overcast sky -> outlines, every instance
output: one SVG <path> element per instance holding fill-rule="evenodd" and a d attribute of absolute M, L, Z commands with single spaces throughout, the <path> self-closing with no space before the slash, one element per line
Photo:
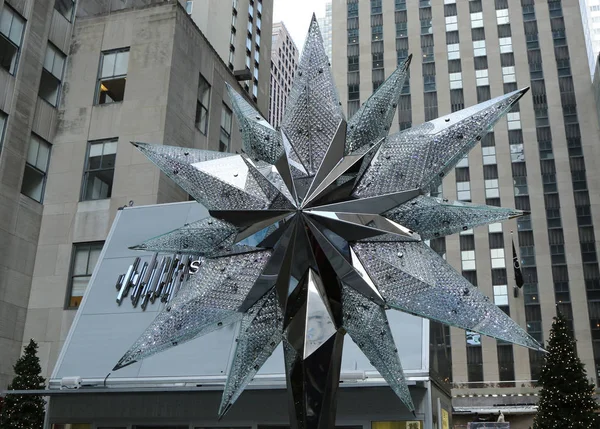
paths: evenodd
<path fill-rule="evenodd" d="M 325 16 L 325 0 L 274 0 L 274 6 L 273 23 L 283 21 L 286 27 L 290 33 L 299 50 L 302 50 L 305 38 L 313 12 L 319 17 Z"/>

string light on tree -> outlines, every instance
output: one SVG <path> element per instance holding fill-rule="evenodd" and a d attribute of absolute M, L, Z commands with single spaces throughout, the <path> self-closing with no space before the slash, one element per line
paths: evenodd
<path fill-rule="evenodd" d="M 583 364 L 577 355 L 576 348 L 576 342 L 571 333 L 565 318 L 559 313 L 554 319 L 547 347 L 548 352 L 545 357 L 545 362 L 539 381 L 542 387 L 538 407 L 538 411 L 534 421 L 533 429 L 592 429 L 597 427 L 598 421 L 595 411 L 600 407 L 594 398 L 595 388 L 594 384 L 589 381 Z"/>
<path fill-rule="evenodd" d="M 0 429 L 39 429 L 43 427 L 45 411 L 45 401 L 42 396 L 36 395 L 29 395 L 7 394 L 0 411 Z M 7 390 L 40 390 L 45 388 L 45 379 L 40 375 L 41 368 L 37 354 L 38 345 L 32 338 L 29 343 L 25 348 L 23 356 L 19 358 L 14 366 L 15 376 L 9 385 Z"/>

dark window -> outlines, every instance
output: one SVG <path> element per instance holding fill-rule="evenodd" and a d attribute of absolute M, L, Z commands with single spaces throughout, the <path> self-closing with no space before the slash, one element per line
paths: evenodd
<path fill-rule="evenodd" d="M 437 92 L 426 92 L 424 95 L 424 105 L 425 121 L 429 121 L 434 119 L 438 117 L 438 111 Z M 435 76 L 432 77 L 435 78 Z"/>
<path fill-rule="evenodd" d="M 502 343 L 498 342 L 497 349 L 499 372 L 500 381 L 513 381 L 513 383 L 501 383 L 501 387 L 514 387 L 515 374 L 514 365 L 513 348 L 512 344 Z"/>
<path fill-rule="evenodd" d="M 348 44 L 355 44 L 359 42 L 359 29 L 357 28 L 355 29 L 348 29 Z"/>
<path fill-rule="evenodd" d="M 371 28 L 372 36 L 372 40 L 381 40 L 383 36 L 383 26 L 381 25 L 377 25 L 379 26 L 374 26 Z"/>
<path fill-rule="evenodd" d="M 348 99 L 351 100 L 359 100 L 360 98 L 360 86 L 356 84 L 354 85 L 348 85 Z"/>
<path fill-rule="evenodd" d="M 72 19 L 74 7 L 74 0 L 55 0 L 55 3 L 54 8 L 69 21 L 73 20 Z"/>
<path fill-rule="evenodd" d="M 42 72 L 39 90 L 39 96 L 52 105 L 57 106 L 59 99 L 59 94 L 62 82 L 64 66 L 66 58 L 66 56 L 50 43 L 48 43 L 45 56 Z"/>
<path fill-rule="evenodd" d="M 467 235 L 460 235 L 460 250 L 462 251 L 466 251 L 475 250 L 475 243 L 474 236 L 469 234 Z"/>
<path fill-rule="evenodd" d="M 78 243 L 74 244 L 71 263 L 69 289 L 66 302 L 66 307 L 74 309 L 78 308 L 83 297 L 94 269 L 97 263 L 103 246 L 102 242 L 97 242 L 93 243 Z"/>
<path fill-rule="evenodd" d="M 102 52 L 101 57 L 97 93 L 97 104 L 104 104 L 123 101 L 126 83 L 129 57 L 129 49 L 106 52 Z"/>
<path fill-rule="evenodd" d="M 480 0 L 471 0 L 470 2 L 469 0 L 469 5 L 470 13 L 473 13 L 482 12 L 482 1 Z"/>
<path fill-rule="evenodd" d="M 467 358 L 468 376 L 468 380 L 470 383 L 483 382 L 483 362 L 481 344 L 481 334 L 468 331 L 466 332 L 467 338 Z M 472 387 L 483 387 L 476 384 L 469 386 Z"/>
<path fill-rule="evenodd" d="M 12 74 L 15 74 L 23 36 L 25 24 L 25 20 L 15 11 L 5 3 L 0 16 L 0 66 Z"/>
<path fill-rule="evenodd" d="M 211 88 L 208 82 L 200 74 L 199 79 L 198 89 L 195 120 L 195 125 L 202 134 L 207 135 L 208 127 L 209 109 Z"/>
<path fill-rule="evenodd" d="M 383 52 L 378 52 L 380 53 L 373 53 L 372 56 L 372 68 L 375 69 L 382 69 L 384 66 L 384 57 Z"/>
<path fill-rule="evenodd" d="M 348 70 L 349 72 L 354 71 L 358 71 L 359 69 L 359 56 L 348 56 Z"/>
<path fill-rule="evenodd" d="M 21 193 L 41 203 L 43 201 L 43 197 L 51 151 L 51 145 L 35 135 L 31 135 L 21 189 Z"/>
<path fill-rule="evenodd" d="M 464 109 L 464 97 L 463 90 L 461 89 L 454 89 L 450 91 L 451 107 L 451 111 L 453 112 Z"/>
<path fill-rule="evenodd" d="M 88 142 L 88 152 L 83 181 L 82 200 L 96 200 L 110 198 L 112 190 L 118 139 Z"/>
<path fill-rule="evenodd" d="M 490 88 L 489 86 L 477 86 L 476 90 L 477 92 L 477 97 L 478 103 L 480 103 L 491 99 L 491 95 Z"/>
<path fill-rule="evenodd" d="M 358 16 L 359 8 L 358 0 L 355 2 L 348 2 L 347 7 L 347 16 L 350 17 L 356 17 Z"/>
<path fill-rule="evenodd" d="M 227 105 L 223 104 L 222 109 L 221 120 L 220 133 L 219 146 L 218 150 L 221 152 L 226 152 L 230 150 L 231 137 L 232 117 L 232 111 Z"/>
<path fill-rule="evenodd" d="M 381 14 L 382 12 L 382 0 L 371 0 L 371 14 Z"/>

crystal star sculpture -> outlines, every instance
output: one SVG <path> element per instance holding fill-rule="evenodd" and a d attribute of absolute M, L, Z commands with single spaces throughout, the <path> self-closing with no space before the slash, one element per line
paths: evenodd
<path fill-rule="evenodd" d="M 388 135 L 410 62 L 410 57 L 385 81 L 348 122 L 344 118 L 317 23 L 313 17 L 280 131 L 273 128 L 243 97 L 227 87 L 243 140 L 243 154 L 236 154 L 141 143 L 133 143 L 168 176 L 209 210 L 211 216 L 133 247 L 147 251 L 200 255 L 201 266 L 117 364 L 115 370 L 229 324 L 240 322 L 235 354 L 229 370 L 220 408 L 221 416 L 227 411 L 278 345 L 283 343 L 292 426 L 299 428 L 333 428 L 344 336 L 347 332 L 410 411 L 414 408 L 385 311 L 395 309 L 541 351 L 541 345 L 426 245 L 427 240 L 525 214 L 521 211 L 434 198 L 427 195 L 456 164 L 528 90 L 522 89 L 392 135 Z"/>

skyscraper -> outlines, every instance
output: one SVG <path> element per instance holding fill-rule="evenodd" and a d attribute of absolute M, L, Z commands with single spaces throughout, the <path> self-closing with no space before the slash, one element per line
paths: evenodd
<path fill-rule="evenodd" d="M 332 0 L 327 0 L 325 4 L 325 13 L 324 17 L 318 18 L 318 23 L 322 34 L 325 50 L 330 59 L 332 55 Z"/>
<path fill-rule="evenodd" d="M 590 72 L 593 79 L 597 57 L 600 52 L 600 0 L 580 0 L 580 4 L 583 28 L 584 32 Z"/>
<path fill-rule="evenodd" d="M 273 23 L 272 38 L 271 65 L 271 76 L 269 115 L 269 121 L 274 127 L 278 127 L 282 119 L 285 108 L 288 95 L 291 88 L 292 82 L 298 63 L 299 54 L 298 49 L 283 22 Z"/>
<path fill-rule="evenodd" d="M 272 24 L 273 0 L 187 0 L 186 5 L 187 11 L 200 30 L 208 39 L 221 58 L 238 77 L 244 88 L 258 104 L 260 111 L 266 113 L 269 107 L 269 87 L 270 83 L 269 60 L 271 49 L 271 41 L 269 37 L 261 39 L 263 29 L 267 31 L 267 37 Z"/>
<path fill-rule="evenodd" d="M 527 95 L 444 180 L 439 190 L 439 198 L 513 207 L 532 212 L 529 216 L 483 228 L 463 231 L 460 235 L 431 241 L 431 247 L 445 256 L 453 266 L 541 342 L 545 340 L 557 308 L 568 317 L 577 337 L 579 354 L 594 380 L 600 370 L 600 285 L 595 232 L 600 226 L 600 209 L 596 207 L 598 172 L 598 123 L 590 80 L 579 3 L 565 0 L 435 0 L 429 1 L 383 0 L 333 0 L 333 72 L 349 118 L 394 69 L 412 53 L 411 73 L 398 103 L 397 119 L 391 132 L 396 132 L 526 86 L 532 86 Z M 501 408 L 510 414 L 518 404 L 523 412 L 530 409 L 542 361 L 542 355 L 472 333 L 441 328 L 433 324 L 431 341 L 438 360 L 451 343 L 451 373 L 455 410 L 466 413 Z M 511 244 L 514 239 L 525 283 L 521 289 L 516 286 Z"/>

